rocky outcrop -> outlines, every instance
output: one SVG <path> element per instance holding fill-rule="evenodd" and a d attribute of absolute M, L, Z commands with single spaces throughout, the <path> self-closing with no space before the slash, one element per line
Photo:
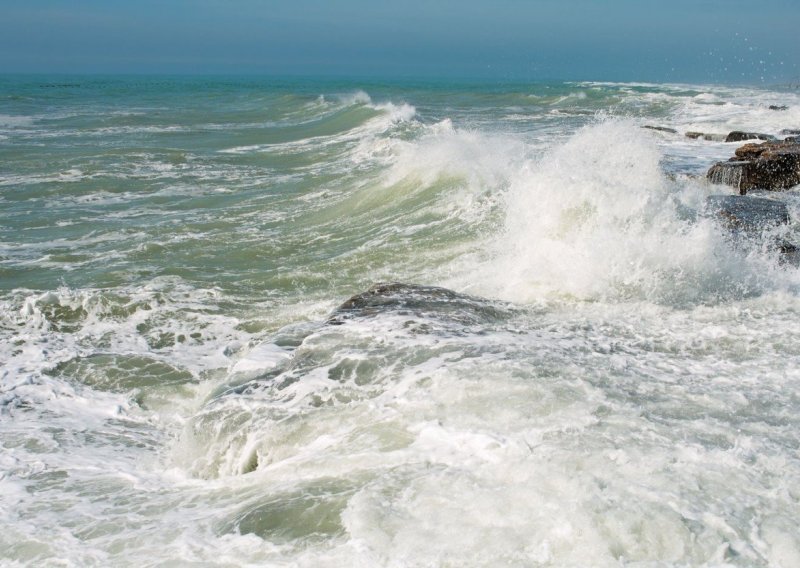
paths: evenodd
<path fill-rule="evenodd" d="M 737 142 L 751 140 L 755 140 L 755 139 L 768 141 L 775 140 L 775 137 L 770 135 L 759 133 L 748 132 L 740 131 L 731 131 L 725 139 L 725 142 Z"/>
<path fill-rule="evenodd" d="M 781 135 L 788 135 L 795 136 L 800 135 L 800 129 L 782 129 L 780 132 Z"/>
<path fill-rule="evenodd" d="M 800 183 L 800 144 L 790 141 L 745 144 L 735 151 L 735 156 L 730 161 L 718 163 L 711 167 L 707 174 L 708 179 L 713 183 L 719 183 L 734 187 L 743 195 L 750 189 L 779 190 L 787 189 Z"/>

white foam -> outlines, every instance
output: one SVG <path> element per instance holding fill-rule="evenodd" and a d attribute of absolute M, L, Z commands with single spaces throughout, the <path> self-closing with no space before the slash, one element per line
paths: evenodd
<path fill-rule="evenodd" d="M 262 343 L 246 350 L 245 354 L 239 357 L 229 369 L 230 374 L 254 376 L 275 368 L 290 358 L 289 352 L 271 343 Z"/>
<path fill-rule="evenodd" d="M 399 104 L 387 103 L 373 105 L 378 110 L 387 114 L 392 123 L 405 122 L 412 120 L 416 114 L 416 108 L 406 103 Z"/>
<path fill-rule="evenodd" d="M 372 105 L 373 102 L 370 96 L 363 90 L 358 90 L 351 93 L 338 95 L 336 98 L 343 106 L 363 105 Z"/>

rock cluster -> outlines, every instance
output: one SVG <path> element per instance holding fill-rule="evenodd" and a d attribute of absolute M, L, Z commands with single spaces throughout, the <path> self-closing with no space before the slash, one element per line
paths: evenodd
<path fill-rule="evenodd" d="M 685 137 L 696 140 L 731 143 L 736 142 L 749 142 L 736 149 L 733 157 L 727 161 L 714 164 L 707 172 L 707 179 L 712 183 L 734 187 L 740 195 L 711 195 L 698 213 L 703 216 L 716 220 L 729 234 L 732 242 L 737 246 L 747 242 L 755 242 L 782 253 L 782 261 L 800 265 L 800 248 L 778 237 L 791 222 L 787 205 L 781 200 L 745 195 L 752 190 L 781 191 L 800 185 L 800 129 L 782 129 L 778 136 L 758 132 L 739 130 L 726 133 L 707 133 L 696 131 L 684 131 Z M 678 134 L 675 130 L 665 126 L 645 125 L 644 128 L 668 134 Z M 785 111 L 789 108 L 784 105 L 770 105 L 769 109 L 775 111 Z"/>
<path fill-rule="evenodd" d="M 750 140 L 762 140 L 745 144 L 736 149 L 733 157 L 727 161 L 714 164 L 707 172 L 707 177 L 711 183 L 728 185 L 736 189 L 740 195 L 713 195 L 707 198 L 702 214 L 718 221 L 722 227 L 729 231 L 734 242 L 757 239 L 782 253 L 784 261 L 795 263 L 800 252 L 793 244 L 776 237 L 775 229 L 788 225 L 791 220 L 787 205 L 779 200 L 745 195 L 751 190 L 782 191 L 800 184 L 800 130 L 784 129 L 779 133 L 786 138 L 779 140 L 774 136 L 754 132 L 734 131 L 723 138 L 726 143 Z M 710 135 L 687 131 L 686 137 L 712 139 Z M 772 110 L 786 110 L 783 108 L 776 108 Z"/>

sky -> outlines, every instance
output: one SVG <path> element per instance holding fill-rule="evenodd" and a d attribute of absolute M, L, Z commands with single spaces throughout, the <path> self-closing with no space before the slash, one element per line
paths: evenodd
<path fill-rule="evenodd" d="M 487 78 L 512 81 L 567 80 L 649 81 L 769 84 L 800 83 L 800 0 L 433 0 L 86 0 L 0 0 L 0 73 L 112 73 L 249 74 L 393 78 Z"/>

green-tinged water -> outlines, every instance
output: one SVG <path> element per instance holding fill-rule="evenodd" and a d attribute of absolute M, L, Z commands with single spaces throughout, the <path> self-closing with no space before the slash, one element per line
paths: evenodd
<path fill-rule="evenodd" d="M 508 85 L 241 78 L 0 76 L 0 542 L 0 565 L 541 566 L 792 566 L 800 563 L 800 427 L 800 335 L 797 267 L 760 242 L 735 244 L 715 222 L 698 214 L 707 196 L 731 191 L 703 180 L 708 166 L 731 155 L 736 145 L 685 138 L 685 131 L 775 133 L 800 126 L 800 97 L 794 92 L 714 86 L 585 83 Z M 330 315 L 342 302 L 379 281 L 449 288 L 402 288 Z M 787 202 L 793 220 L 778 236 L 799 243 L 797 192 L 771 196 Z M 675 134 L 640 127 L 673 127 Z"/>

